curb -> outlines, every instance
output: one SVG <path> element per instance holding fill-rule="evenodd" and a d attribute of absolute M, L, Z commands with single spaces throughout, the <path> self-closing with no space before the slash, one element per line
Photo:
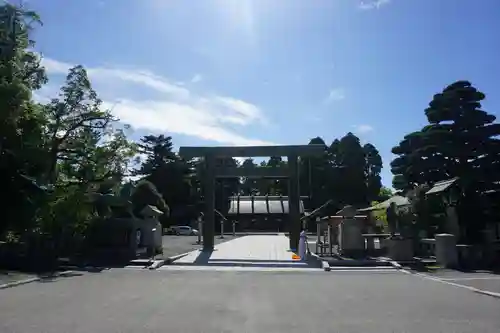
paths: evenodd
<path fill-rule="evenodd" d="M 327 272 L 331 270 L 330 266 L 328 262 L 324 260 L 316 254 L 312 252 L 308 252 L 307 256 L 312 258 L 312 259 L 317 261 L 321 263 L 321 267 L 324 271 L 328 271 Z"/>
<path fill-rule="evenodd" d="M 154 270 L 159 268 L 163 266 L 164 265 L 169 265 L 173 263 L 175 261 L 189 254 L 193 251 L 189 251 L 181 254 L 169 257 L 165 259 L 162 259 L 156 260 L 150 265 L 147 267 L 151 270 Z M 194 251 L 198 251 L 199 250 L 194 250 Z"/>
<path fill-rule="evenodd" d="M 164 265 L 165 264 L 165 260 L 156 260 L 149 266 L 148 267 L 149 270 L 154 270 Z"/>
<path fill-rule="evenodd" d="M 70 271 L 65 271 L 48 275 L 40 276 L 12 282 L 7 283 L 0 285 L 0 290 L 9 288 L 26 284 L 38 281 L 49 278 L 57 277 L 67 275 L 73 273 L 73 271 L 68 270 Z"/>
<path fill-rule="evenodd" d="M 390 263 L 394 268 L 399 269 L 403 269 L 403 268 L 398 262 L 394 261 L 390 261 Z"/>

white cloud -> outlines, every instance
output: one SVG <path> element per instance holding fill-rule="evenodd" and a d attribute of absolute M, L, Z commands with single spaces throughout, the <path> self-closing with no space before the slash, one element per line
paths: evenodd
<path fill-rule="evenodd" d="M 335 89 L 331 89 L 327 96 L 325 100 L 325 103 L 331 103 L 337 101 L 343 100 L 345 97 L 345 93 L 343 89 L 341 88 L 333 88 Z"/>
<path fill-rule="evenodd" d="M 361 125 L 359 125 L 355 126 L 355 130 L 357 133 L 364 134 L 374 131 L 374 129 L 371 125 L 363 124 Z"/>
<path fill-rule="evenodd" d="M 193 83 L 197 83 L 203 80 L 203 76 L 200 74 L 196 74 L 192 77 L 191 82 Z"/>
<path fill-rule="evenodd" d="M 95 67 L 97 68 L 86 68 L 87 72 L 92 79 L 98 80 L 102 80 L 106 79 L 111 80 L 121 80 L 142 85 L 160 92 L 180 98 L 189 98 L 190 91 L 178 84 L 172 83 L 165 79 L 145 70 L 133 70 Z M 62 62 L 47 58 L 42 58 L 42 64 L 46 69 L 49 74 L 66 74 L 73 64 Z"/>
<path fill-rule="evenodd" d="M 392 1 L 390 0 L 371 0 L 369 1 L 361 1 L 358 6 L 359 9 L 363 10 L 367 10 L 378 9 L 383 6 L 388 4 Z"/>
<path fill-rule="evenodd" d="M 147 71 L 141 70 L 104 67 L 87 68 L 88 73 L 94 83 L 114 88 L 126 84 L 134 84 L 146 89 L 161 93 L 161 98 L 155 99 L 144 99 L 132 98 L 129 94 L 121 93 L 119 88 L 113 90 L 112 96 L 106 96 L 104 106 L 109 109 L 124 122 L 137 129 L 180 134 L 191 136 L 224 144 L 243 145 L 260 145 L 273 144 L 270 142 L 246 137 L 240 133 L 240 128 L 234 129 L 229 126 L 246 126 L 256 123 L 267 124 L 267 120 L 259 107 L 248 102 L 232 97 L 213 95 L 204 96 L 194 93 L 185 87 Z M 42 63 L 49 74 L 65 74 L 72 65 L 47 58 L 43 58 Z"/>

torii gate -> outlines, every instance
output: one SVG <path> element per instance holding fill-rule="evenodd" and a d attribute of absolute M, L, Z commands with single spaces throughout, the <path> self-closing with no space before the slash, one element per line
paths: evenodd
<path fill-rule="evenodd" d="M 300 213 L 299 170 L 298 157 L 322 156 L 327 148 L 323 145 L 288 145 L 286 146 L 251 146 L 211 147 L 180 147 L 179 154 L 182 158 L 189 159 L 203 156 L 205 163 L 205 168 L 203 177 L 205 204 L 203 235 L 203 250 L 213 250 L 214 244 L 214 228 L 215 218 L 214 214 L 215 204 L 215 178 L 249 177 L 268 178 L 289 178 L 289 196 L 290 236 L 290 249 L 294 250 L 298 248 L 299 235 L 301 230 Z M 288 160 L 288 167 L 260 167 L 250 170 L 245 168 L 229 167 L 215 167 L 216 158 L 233 157 L 269 157 L 271 156 L 286 156 Z"/>

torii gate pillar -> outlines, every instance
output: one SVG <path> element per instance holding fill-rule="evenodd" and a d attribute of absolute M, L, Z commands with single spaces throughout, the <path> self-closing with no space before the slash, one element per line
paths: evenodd
<path fill-rule="evenodd" d="M 301 228 L 300 223 L 300 204 L 299 173 L 298 156 L 321 156 L 325 153 L 326 145 L 310 145 L 286 146 L 254 146 L 232 147 L 180 147 L 179 151 L 179 155 L 187 159 L 198 157 L 205 158 L 204 183 L 205 211 L 204 216 L 205 219 L 202 232 L 203 238 L 203 249 L 208 251 L 213 250 L 214 245 L 215 203 L 215 179 L 218 178 L 254 176 L 268 178 L 289 178 L 289 223 L 290 249 L 295 251 L 298 249 L 298 245 Z M 239 168 L 225 168 L 218 170 L 215 165 L 217 158 L 234 157 L 268 157 L 270 156 L 287 156 L 288 160 L 288 168 L 258 168 L 255 170 L 250 170 Z"/>

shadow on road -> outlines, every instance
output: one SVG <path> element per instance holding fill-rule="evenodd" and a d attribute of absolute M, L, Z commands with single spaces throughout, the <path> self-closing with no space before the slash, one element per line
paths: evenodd
<path fill-rule="evenodd" d="M 64 279 L 68 278 L 75 277 L 83 276 L 84 274 L 80 272 L 70 271 L 72 272 L 66 272 L 59 274 L 54 274 L 41 276 L 41 279 L 37 282 L 42 283 L 46 283 L 55 282 Z"/>
<path fill-rule="evenodd" d="M 196 265 L 208 265 L 210 258 L 214 250 L 201 250 L 197 258 L 194 260 L 193 264 Z"/>
<path fill-rule="evenodd" d="M 235 258 L 219 259 L 210 259 L 214 251 L 212 250 L 206 250 L 204 251 L 200 251 L 196 259 L 191 263 L 183 263 L 180 265 L 199 266 L 213 266 L 236 267 L 282 267 L 305 268 L 321 268 L 321 263 L 316 260 L 304 261 L 289 259 L 291 260 L 268 260 L 248 258 L 248 259 Z"/>

